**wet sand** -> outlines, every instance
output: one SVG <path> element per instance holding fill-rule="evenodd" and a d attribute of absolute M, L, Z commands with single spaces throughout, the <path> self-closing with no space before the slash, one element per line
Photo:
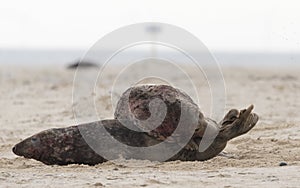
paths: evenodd
<path fill-rule="evenodd" d="M 298 187 L 300 175 L 300 117 L 298 113 L 300 106 L 300 81 L 299 68 L 240 68 L 236 67 L 232 68 L 226 67 L 222 68 L 226 85 L 226 110 L 233 108 L 243 109 L 250 104 L 256 105 L 254 111 L 260 116 L 260 120 L 254 129 L 247 134 L 230 141 L 224 150 L 235 157 L 229 158 L 219 156 L 204 162 L 185 162 L 177 161 L 160 163 L 156 162 L 132 160 L 118 163 L 108 162 L 94 166 L 77 165 L 61 166 L 47 166 L 37 161 L 26 159 L 15 155 L 10 151 L 14 144 L 31 135 L 43 130 L 56 127 L 65 127 L 75 124 L 72 108 L 72 90 L 74 75 L 74 71 L 66 70 L 62 67 L 23 67 L 8 67 L 0 66 L 0 81 L 1 85 L 0 94 L 0 187 L 38 187 L 42 185 L 46 187 L 143 187 L 199 187 L 203 186 L 210 187 L 255 187 L 259 186 L 268 187 Z M 110 97 L 100 96 L 97 108 L 103 117 L 112 117 L 112 108 L 108 103 Z M 207 89 L 204 83 L 203 88 L 199 88 L 203 101 L 201 105 L 204 113 L 209 114 Z M 287 162 L 288 166 L 279 166 L 279 162 Z M 109 85 L 102 85 L 98 87 L 109 87 Z M 113 79 L 112 75 L 106 79 Z M 179 79 L 175 75 L 174 80 Z"/>

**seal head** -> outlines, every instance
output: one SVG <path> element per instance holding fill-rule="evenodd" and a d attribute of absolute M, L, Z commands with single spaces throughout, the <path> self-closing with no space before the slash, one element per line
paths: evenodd
<path fill-rule="evenodd" d="M 36 134 L 22 141 L 14 146 L 12 150 L 16 155 L 25 157 L 26 158 L 30 158 L 35 159 L 41 161 L 43 157 L 44 158 L 47 153 L 46 151 L 48 151 L 48 154 L 51 150 L 51 146 L 50 148 L 49 145 L 44 144 L 47 143 L 51 143 L 51 134 L 48 133 L 51 131 L 43 131 L 43 132 Z"/>

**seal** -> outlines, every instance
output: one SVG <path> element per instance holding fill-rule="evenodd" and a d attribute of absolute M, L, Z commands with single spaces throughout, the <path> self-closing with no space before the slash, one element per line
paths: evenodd
<path fill-rule="evenodd" d="M 259 118 L 255 113 L 251 113 L 254 107 L 252 104 L 246 109 L 239 111 L 235 109 L 230 110 L 219 123 L 204 116 L 200 111 L 198 107 L 188 95 L 182 91 L 167 85 L 142 85 L 133 87 L 125 91 L 118 102 L 114 119 L 98 121 L 64 128 L 56 128 L 43 131 L 28 138 L 15 145 L 12 150 L 16 155 L 37 160 L 49 165 L 85 164 L 94 165 L 108 161 L 90 147 L 82 136 L 81 131 L 86 129 L 85 134 L 91 137 L 99 136 L 100 133 L 92 131 L 101 126 L 115 139 L 122 143 L 129 146 L 144 147 L 152 146 L 161 143 L 171 136 L 178 127 L 179 122 L 183 123 L 184 127 L 182 134 L 176 137 L 171 141 L 180 144 L 185 134 L 191 135 L 187 143 L 167 161 L 177 160 L 188 161 L 202 161 L 210 159 L 216 156 L 225 148 L 228 141 L 234 138 L 244 134 L 251 130 L 256 124 Z M 212 130 L 217 133 L 209 146 L 201 150 L 200 146 L 205 137 L 205 133 L 207 129 Z M 165 111 L 159 125 L 155 125 L 155 118 L 159 119 L 164 110 Z M 121 156 L 131 156 L 124 153 L 120 153 Z M 124 121 L 128 123 L 129 127 L 124 126 Z M 110 146 L 109 149 L 114 150 L 114 146 Z M 190 126 L 196 122 L 195 127 Z M 105 138 L 101 142 L 106 143 Z M 153 109 L 161 109 L 155 111 Z M 185 116 L 180 116 L 185 113 Z"/>

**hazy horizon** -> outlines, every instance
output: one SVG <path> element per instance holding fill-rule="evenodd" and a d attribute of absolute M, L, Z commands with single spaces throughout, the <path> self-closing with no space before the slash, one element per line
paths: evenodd
<path fill-rule="evenodd" d="M 0 64 L 23 65 L 35 65 L 39 64 L 44 65 L 67 65 L 75 62 L 79 60 L 85 56 L 86 50 L 62 49 L 58 50 L 52 49 L 43 50 L 23 49 L 0 49 Z M 267 52 L 252 51 L 244 52 L 233 52 L 215 51 L 211 53 L 215 58 L 218 63 L 223 66 L 229 65 L 248 66 L 299 66 L 300 57 L 300 53 L 274 52 L 275 53 Z M 174 53 L 168 52 L 161 52 L 164 53 L 169 53 L 173 55 L 180 63 L 184 63 L 178 55 Z M 94 63 L 102 64 L 104 63 L 95 62 Z"/>
<path fill-rule="evenodd" d="M 104 2 L 93 0 L 86 2 L 62 1 L 55 0 L 51 1 L 43 1 L 33 0 L 23 1 L 13 0 L 4 2 L 0 9 L 1 32 L 0 37 L 0 64 L 67 64 L 82 58 L 86 51 L 100 39 L 119 28 L 129 25 L 146 22 L 156 22 L 170 24 L 181 28 L 199 39 L 210 51 L 220 65 L 250 65 L 259 66 L 263 65 L 272 66 L 276 65 L 285 66 L 293 66 L 299 64 L 300 56 L 300 29 L 299 24 L 300 16 L 298 1 L 289 1 L 285 3 L 262 1 L 257 0 L 246 2 L 234 0 L 222 1 L 210 1 L 202 2 L 194 0 L 188 2 L 149 0 L 142 1 L 132 0 L 126 2 L 113 0 Z"/>

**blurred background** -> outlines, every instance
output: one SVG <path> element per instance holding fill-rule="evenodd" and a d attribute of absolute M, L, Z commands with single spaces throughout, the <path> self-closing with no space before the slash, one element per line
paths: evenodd
<path fill-rule="evenodd" d="M 245 2 L 236 0 L 218 1 L 200 1 L 146 0 L 142 1 L 138 0 L 119 1 L 115 0 L 105 1 L 90 0 L 86 1 L 61 1 L 57 0 L 47 1 L 30 0 L 24 1 L 11 0 L 1 2 L 0 11 L 0 64 L 65 64 L 80 58 L 94 43 L 106 34 L 123 26 L 141 22 L 159 22 L 173 24 L 189 31 L 201 40 L 213 54 L 221 65 L 256 65 L 297 66 L 300 59 L 299 51 L 300 47 L 300 14 L 298 1 L 264 1 L 254 0 Z"/>

